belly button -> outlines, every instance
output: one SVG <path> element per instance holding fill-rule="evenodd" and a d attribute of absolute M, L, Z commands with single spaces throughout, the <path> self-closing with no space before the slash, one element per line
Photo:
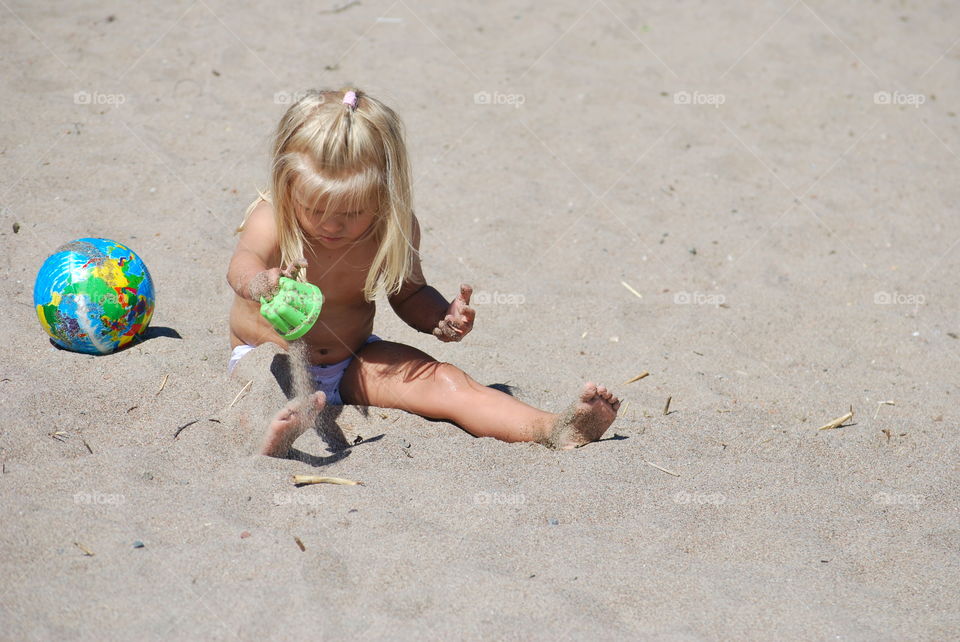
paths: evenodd
<path fill-rule="evenodd" d="M 322 348 L 318 350 L 321 355 L 326 355 L 329 351 L 328 349 Z"/>

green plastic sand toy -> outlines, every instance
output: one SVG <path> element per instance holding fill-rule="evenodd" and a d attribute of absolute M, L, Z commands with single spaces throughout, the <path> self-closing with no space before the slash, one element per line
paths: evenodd
<path fill-rule="evenodd" d="M 302 283 L 286 277 L 280 277 L 278 290 L 271 297 L 260 297 L 261 307 L 260 312 L 286 341 L 293 341 L 299 339 L 310 330 L 318 318 L 324 299 L 319 288 L 309 283 Z"/>

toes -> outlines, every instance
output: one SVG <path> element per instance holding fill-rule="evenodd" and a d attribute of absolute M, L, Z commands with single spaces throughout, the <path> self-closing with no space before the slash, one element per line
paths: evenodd
<path fill-rule="evenodd" d="M 597 390 L 598 390 L 598 395 L 604 400 L 611 405 L 619 404 L 619 400 L 610 390 L 603 386 L 599 386 Z"/>
<path fill-rule="evenodd" d="M 592 382 L 586 382 L 582 390 L 580 397 L 581 401 L 590 401 L 596 397 L 598 392 L 596 384 Z"/>
<path fill-rule="evenodd" d="M 314 405 L 317 410 L 322 410 L 325 406 L 327 401 L 325 393 L 322 391 L 316 391 L 311 397 L 311 401 Z"/>

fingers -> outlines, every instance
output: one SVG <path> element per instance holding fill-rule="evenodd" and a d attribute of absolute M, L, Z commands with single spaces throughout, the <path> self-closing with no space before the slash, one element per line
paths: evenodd
<path fill-rule="evenodd" d="M 439 326 L 443 332 L 447 335 L 458 339 L 462 333 L 455 322 L 454 317 L 449 315 L 439 322 Z"/>
<path fill-rule="evenodd" d="M 470 298 L 472 296 L 473 290 L 472 286 L 465 284 L 460 284 L 460 297 L 463 299 L 465 303 L 469 304 Z"/>
<path fill-rule="evenodd" d="M 282 275 L 288 278 L 294 279 L 301 269 L 308 267 L 307 261 L 303 259 L 299 259 L 294 261 L 281 271 Z"/>
<path fill-rule="evenodd" d="M 455 342 L 460 340 L 461 337 L 448 328 L 443 328 L 442 323 L 433 330 L 433 335 L 442 342 Z"/>
<path fill-rule="evenodd" d="M 443 341 L 448 342 L 460 341 L 467 331 L 459 328 L 455 323 L 454 318 L 448 314 L 445 318 L 440 320 L 437 326 L 433 331 L 434 336 Z"/>

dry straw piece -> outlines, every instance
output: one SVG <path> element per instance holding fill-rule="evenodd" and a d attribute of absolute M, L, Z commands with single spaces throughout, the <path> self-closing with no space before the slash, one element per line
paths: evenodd
<path fill-rule="evenodd" d="M 837 418 L 830 422 L 818 428 L 818 431 L 840 428 L 844 423 L 852 419 L 854 415 L 853 409 L 851 405 L 849 412 L 842 416 Z"/>
<path fill-rule="evenodd" d="M 641 294 L 626 282 L 621 280 L 621 284 L 632 293 L 636 296 L 641 299 L 643 298 Z"/>
<path fill-rule="evenodd" d="M 646 464 L 655 468 L 663 472 L 676 477 L 680 476 L 679 474 L 671 470 L 662 467 L 654 463 L 647 461 L 645 461 Z"/>
<path fill-rule="evenodd" d="M 74 544 L 76 546 L 83 552 L 84 556 L 91 557 L 95 555 L 92 551 L 82 544 L 75 541 Z"/>
<path fill-rule="evenodd" d="M 233 407 L 245 392 L 249 389 L 253 382 L 253 380 L 249 380 L 238 393 L 234 399 L 229 405 L 228 408 Z"/>
<path fill-rule="evenodd" d="M 312 475 L 293 475 L 293 483 L 296 485 L 317 484 L 324 483 L 339 485 L 364 485 L 363 482 L 334 477 L 327 477 Z"/>
<path fill-rule="evenodd" d="M 636 382 L 650 375 L 649 371 L 645 371 L 641 373 L 624 382 L 624 385 Z"/>

